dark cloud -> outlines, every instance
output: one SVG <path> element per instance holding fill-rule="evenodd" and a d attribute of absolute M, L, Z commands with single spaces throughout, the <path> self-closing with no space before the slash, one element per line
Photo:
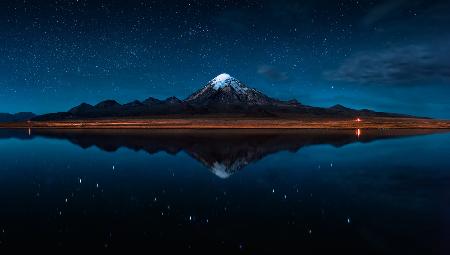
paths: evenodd
<path fill-rule="evenodd" d="M 443 44 L 434 46 L 415 45 L 386 49 L 378 51 L 366 52 L 362 52 L 347 59 L 336 70 L 324 73 L 326 77 L 331 80 L 353 82 L 368 84 L 415 85 L 420 83 L 450 81 L 450 46 Z"/>
<path fill-rule="evenodd" d="M 281 71 L 274 67 L 269 65 L 261 65 L 263 66 L 259 66 L 257 72 L 261 75 L 266 79 L 271 82 L 281 83 L 288 82 L 291 80 L 289 76 L 286 72 Z"/>

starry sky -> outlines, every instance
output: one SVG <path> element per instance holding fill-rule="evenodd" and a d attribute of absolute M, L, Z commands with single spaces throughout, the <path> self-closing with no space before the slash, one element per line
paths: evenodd
<path fill-rule="evenodd" d="M 445 0 L 350 0 L 344 1 L 308 0 L 262 0 L 181 1 L 171 0 L 160 1 L 78 0 L 5 0 L 0 2 L 0 112 L 32 111 L 38 114 L 66 110 L 82 102 L 94 104 L 106 99 L 114 99 L 122 103 L 151 96 L 163 99 L 172 95 L 183 99 L 219 74 L 225 72 L 270 96 L 282 99 L 295 98 L 305 104 L 326 107 L 339 104 L 355 108 L 364 108 L 450 119 L 450 2 Z"/>

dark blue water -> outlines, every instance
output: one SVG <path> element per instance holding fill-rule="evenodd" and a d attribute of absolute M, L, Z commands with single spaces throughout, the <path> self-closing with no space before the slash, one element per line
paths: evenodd
<path fill-rule="evenodd" d="M 359 135 L 353 131 L 182 131 L 96 130 L 92 131 L 68 130 L 0 130 L 0 248 L 35 247 L 92 247 L 106 249 L 140 247 L 153 251 L 157 249 L 249 253 L 277 253 L 285 251 L 306 254 L 328 252 L 350 254 L 450 254 L 450 133 L 425 134 L 417 131 L 371 131 L 361 130 Z"/>

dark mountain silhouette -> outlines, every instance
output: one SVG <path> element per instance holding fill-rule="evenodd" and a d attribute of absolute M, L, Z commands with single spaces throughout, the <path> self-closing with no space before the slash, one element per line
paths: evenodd
<path fill-rule="evenodd" d="M 21 112 L 14 114 L 4 113 L 0 113 L 0 122 L 15 122 L 26 121 L 31 119 L 36 116 L 36 115 L 30 112 Z"/>
<path fill-rule="evenodd" d="M 122 105 L 113 100 L 106 100 L 99 103 L 94 106 L 84 103 L 71 109 L 67 112 L 54 113 L 42 115 L 34 118 L 35 121 L 96 118 L 139 117 L 165 115 L 194 115 L 237 114 L 245 116 L 268 117 L 324 117 L 343 118 L 360 116 L 363 117 L 413 117 L 405 115 L 377 112 L 369 110 L 355 110 L 339 105 L 328 108 L 315 107 L 304 105 L 294 99 L 287 101 L 280 100 L 270 97 L 255 89 L 247 86 L 238 80 L 227 74 L 221 74 L 213 79 L 202 88 L 194 93 L 184 100 L 179 99 L 175 97 L 170 97 L 164 100 L 159 100 L 151 97 L 141 102 L 136 100 Z"/>

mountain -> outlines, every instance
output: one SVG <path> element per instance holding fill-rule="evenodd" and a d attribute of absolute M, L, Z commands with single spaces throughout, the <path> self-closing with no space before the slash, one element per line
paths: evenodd
<path fill-rule="evenodd" d="M 36 116 L 36 115 L 30 112 L 21 112 L 14 114 L 4 113 L 0 113 L 0 122 L 15 122 L 26 121 L 31 119 Z"/>
<path fill-rule="evenodd" d="M 223 73 L 213 79 L 200 89 L 189 96 L 184 100 L 172 97 L 162 100 L 151 97 L 141 102 L 137 100 L 131 102 L 123 105 L 113 100 L 106 100 L 94 105 L 83 103 L 71 109 L 67 112 L 51 113 L 32 118 L 36 121 L 75 119 L 98 118 L 135 117 L 148 117 L 162 115 L 228 115 L 236 115 L 248 117 L 269 117 L 273 118 L 280 117 L 311 117 L 346 118 L 359 116 L 364 117 L 413 117 L 405 115 L 376 112 L 367 109 L 361 110 L 355 110 L 339 105 L 328 108 L 315 107 L 304 105 L 294 99 L 287 101 L 280 100 L 270 97 L 259 91 L 246 85 L 228 74 Z"/>
<path fill-rule="evenodd" d="M 194 93 L 186 99 L 188 103 L 199 106 L 216 106 L 220 107 L 224 105 L 246 105 L 250 106 L 255 105 L 271 105 L 279 102 L 278 100 L 271 98 L 256 90 L 248 87 L 236 79 L 227 74 L 220 74 L 201 89 Z"/>

